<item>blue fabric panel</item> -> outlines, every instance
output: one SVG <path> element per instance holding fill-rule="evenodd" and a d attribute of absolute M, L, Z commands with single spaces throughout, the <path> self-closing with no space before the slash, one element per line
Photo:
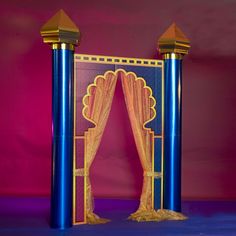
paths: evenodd
<path fill-rule="evenodd" d="M 155 138 L 154 141 L 154 171 L 157 172 L 161 172 L 162 162 L 162 139 L 160 138 Z"/>
<path fill-rule="evenodd" d="M 157 172 L 161 172 L 162 164 L 162 139 L 160 138 L 155 138 L 154 141 L 154 171 Z M 161 192 L 162 188 L 161 183 L 161 179 L 154 179 L 154 209 L 160 209 L 161 207 Z"/>
<path fill-rule="evenodd" d="M 155 210 L 160 209 L 161 209 L 161 188 L 162 190 L 161 183 L 161 179 L 155 179 L 154 182 L 154 208 Z"/>

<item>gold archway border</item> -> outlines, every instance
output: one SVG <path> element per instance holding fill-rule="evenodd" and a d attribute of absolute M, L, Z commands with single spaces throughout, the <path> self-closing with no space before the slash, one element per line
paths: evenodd
<path fill-rule="evenodd" d="M 155 108 L 156 104 L 156 100 L 153 96 L 153 92 L 151 88 L 148 86 L 147 85 L 145 80 L 141 77 L 137 77 L 137 75 L 133 72 L 127 72 L 123 69 L 118 69 L 114 71 L 109 70 L 107 71 L 106 71 L 104 75 L 97 75 L 94 80 L 94 82 L 87 87 L 87 92 L 82 101 L 84 108 L 83 106 L 82 114 L 84 118 L 92 123 L 95 127 L 93 127 L 94 129 L 97 125 L 97 123 L 93 120 L 89 118 L 86 114 L 86 110 L 87 110 L 89 105 L 87 104 L 88 98 L 92 95 L 91 92 L 91 88 L 93 87 L 97 87 L 97 83 L 98 79 L 102 79 L 104 80 L 108 79 L 107 75 L 111 73 L 112 74 L 116 76 L 118 76 L 119 71 L 120 72 L 123 72 L 126 76 L 131 75 L 133 75 L 135 79 L 135 81 L 141 80 L 144 84 L 143 89 L 147 89 L 149 92 L 149 100 L 150 98 L 153 102 L 152 106 L 150 108 L 153 112 L 153 113 L 152 117 L 143 123 L 143 129 L 148 131 L 152 132 L 151 128 L 144 127 L 146 126 L 146 125 L 154 119 L 155 119 L 156 115 L 156 110 Z"/>

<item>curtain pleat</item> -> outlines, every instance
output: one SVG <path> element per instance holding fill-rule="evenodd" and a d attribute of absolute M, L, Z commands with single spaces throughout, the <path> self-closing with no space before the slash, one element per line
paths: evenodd
<path fill-rule="evenodd" d="M 138 210 L 132 216 L 145 213 L 143 212 L 149 211 L 153 209 L 152 198 L 152 163 L 153 141 L 153 132 L 149 129 L 145 128 L 144 125 L 146 122 L 152 120 L 155 116 L 155 111 L 153 107 L 155 105 L 155 101 L 152 96 L 151 91 L 146 85 L 144 80 L 140 78 L 137 78 L 135 74 L 131 73 L 126 74 L 121 72 L 121 77 L 123 90 L 128 113 L 135 142 L 141 163 L 143 170 L 144 175 L 142 191 L 140 199 L 140 204 Z"/>
<path fill-rule="evenodd" d="M 115 89 L 116 85 L 117 77 L 114 72 L 107 72 L 104 76 L 100 76 L 96 78 L 94 83 L 88 87 L 88 94 L 83 98 L 84 105 L 83 114 L 87 120 L 89 120 L 96 126 L 93 128 L 89 128 L 87 132 L 85 132 L 85 155 L 86 171 L 85 175 L 86 181 L 86 211 L 87 223 L 94 224 L 105 223 L 109 220 L 101 218 L 92 211 L 94 211 L 93 198 L 90 180 L 89 175 L 91 165 L 96 155 L 99 146 L 101 142 L 102 137 L 108 118 L 110 112 Z"/>
<path fill-rule="evenodd" d="M 133 73 L 127 73 L 121 72 L 121 77 L 123 90 L 127 109 L 136 146 L 139 156 L 143 170 L 143 183 L 142 192 L 140 198 L 140 203 L 139 207 L 137 211 L 130 215 L 129 219 L 137 221 L 152 221 L 175 220 L 183 220 L 187 219 L 184 215 L 178 212 L 174 212 L 170 210 L 163 209 L 155 210 L 153 204 L 153 193 L 154 189 L 152 187 L 153 179 L 155 174 L 152 165 L 152 158 L 154 150 L 154 132 L 151 131 L 151 129 L 145 127 L 146 124 L 155 118 L 156 112 L 154 107 L 156 102 L 153 96 L 150 88 L 146 86 L 146 82 L 143 78 L 139 78 Z"/>

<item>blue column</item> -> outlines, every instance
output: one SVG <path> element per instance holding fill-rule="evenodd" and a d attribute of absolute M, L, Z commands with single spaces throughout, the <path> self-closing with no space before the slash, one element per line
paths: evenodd
<path fill-rule="evenodd" d="M 74 50 L 64 49 L 60 48 L 52 50 L 53 69 L 52 102 L 52 137 L 53 141 L 52 158 L 52 175 L 51 198 L 51 227 L 56 228 L 64 229 L 72 226 L 72 185 L 73 177 L 72 179 L 73 165 L 73 58 Z"/>
<path fill-rule="evenodd" d="M 181 127 L 182 97 L 181 93 L 182 83 L 181 73 L 182 65 L 181 55 L 172 53 L 171 54 L 167 54 L 164 60 L 165 95 L 164 110 L 165 110 L 164 115 L 165 119 L 164 120 L 164 208 L 179 212 L 181 212 Z"/>

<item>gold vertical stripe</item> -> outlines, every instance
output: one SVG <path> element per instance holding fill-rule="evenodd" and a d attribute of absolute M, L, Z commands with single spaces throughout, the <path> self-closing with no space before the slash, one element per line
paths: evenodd
<path fill-rule="evenodd" d="M 87 189 L 86 191 L 87 183 L 87 177 L 84 176 L 84 220 L 85 224 L 87 222 L 86 218 L 87 210 L 86 212 L 87 201 L 86 203 L 87 195 Z M 86 157 L 86 151 L 87 143 L 85 138 L 84 141 L 84 172 L 87 173 Z"/>
<path fill-rule="evenodd" d="M 77 223 L 76 222 L 76 178 L 74 174 L 75 172 L 76 166 L 76 149 L 75 151 L 76 145 L 76 141 L 74 137 L 75 137 L 76 123 L 76 75 L 76 68 L 74 65 L 74 76 L 73 80 L 74 90 L 74 96 L 73 98 L 74 102 L 73 107 L 74 111 L 73 118 L 74 119 L 73 126 L 73 159 L 73 224 Z"/>
<path fill-rule="evenodd" d="M 154 136 L 154 132 L 152 132 L 152 173 L 154 173 L 155 164 L 154 153 L 155 144 L 154 146 L 155 139 Z M 154 179 L 155 179 L 153 174 L 152 179 L 152 209 L 154 209 Z"/>
<path fill-rule="evenodd" d="M 76 202 L 75 200 L 76 182 L 75 184 L 76 178 L 74 174 L 75 168 L 75 140 L 73 140 L 73 146 L 74 144 L 73 151 L 73 207 L 72 205 L 73 213 L 73 225 L 75 222 L 75 217 L 76 211 L 75 213 L 76 205 L 75 207 Z"/>
<path fill-rule="evenodd" d="M 164 84 L 165 80 L 164 75 L 164 64 L 163 62 L 162 71 L 162 154 L 161 152 L 162 157 L 161 160 L 162 158 L 161 174 L 162 172 L 161 185 L 161 209 L 164 209 L 163 203 L 164 199 L 164 136 L 165 138 L 164 129 L 164 117 L 165 119 L 164 112 L 165 112 L 164 105 Z"/>

